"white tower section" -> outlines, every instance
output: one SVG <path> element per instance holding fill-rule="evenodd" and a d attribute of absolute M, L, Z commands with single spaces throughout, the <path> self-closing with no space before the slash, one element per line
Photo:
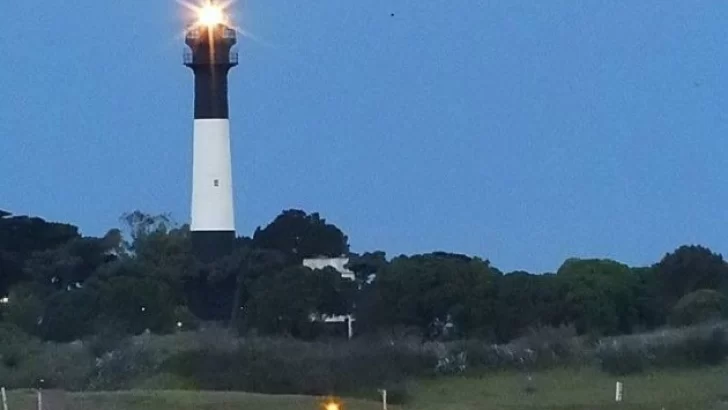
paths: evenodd
<path fill-rule="evenodd" d="M 228 119 L 194 119 L 192 193 L 191 216 L 191 231 L 235 231 L 230 130 L 230 124 Z"/>

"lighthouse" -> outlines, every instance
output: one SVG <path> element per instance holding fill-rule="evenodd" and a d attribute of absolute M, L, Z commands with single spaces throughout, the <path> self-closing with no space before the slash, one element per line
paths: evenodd
<path fill-rule="evenodd" d="M 197 21 L 186 29 L 185 42 L 188 47 L 184 53 L 184 65 L 190 68 L 194 75 L 194 105 L 191 216 L 190 228 L 193 251 L 202 262 L 211 262 L 230 253 L 235 239 L 235 228 L 228 97 L 228 72 L 238 64 L 237 53 L 232 49 L 236 43 L 236 31 L 227 24 L 224 8 L 209 1 L 197 9 Z"/>

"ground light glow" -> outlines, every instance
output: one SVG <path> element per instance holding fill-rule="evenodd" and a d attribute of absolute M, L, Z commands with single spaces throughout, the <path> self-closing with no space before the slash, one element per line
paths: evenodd
<path fill-rule="evenodd" d="M 333 399 L 328 399 L 322 406 L 323 410 L 342 410 L 342 405 L 338 402 Z"/>

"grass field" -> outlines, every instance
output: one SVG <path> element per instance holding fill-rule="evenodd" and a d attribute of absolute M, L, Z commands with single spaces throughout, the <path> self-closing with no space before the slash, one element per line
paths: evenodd
<path fill-rule="evenodd" d="M 559 370 L 534 374 L 533 384 L 535 391 L 529 394 L 525 390 L 526 382 L 523 374 L 511 373 L 495 374 L 481 378 L 424 381 L 412 386 L 412 401 L 404 407 L 390 406 L 391 410 L 489 410 L 494 409 L 573 410 L 647 409 L 662 410 L 710 410 L 728 407 L 719 402 L 728 391 L 728 367 L 718 367 L 691 371 L 665 372 L 617 379 L 596 371 Z M 67 398 L 67 410 L 214 410 L 288 410 L 321 409 L 322 399 L 296 396 L 270 396 L 240 393 L 189 392 L 178 391 L 135 391 L 116 393 L 89 393 L 69 394 Z M 28 392 L 10 392 L 10 410 L 33 409 L 33 396 Z M 373 410 L 382 408 L 380 403 L 346 399 L 344 410 Z M 618 405 L 614 401 L 614 384 L 618 379 L 624 383 L 624 401 Z"/>
<path fill-rule="evenodd" d="M 222 393 L 214 392 L 168 391 L 134 391 L 130 392 L 96 393 L 68 394 L 66 410 L 245 410 L 320 410 L 324 400 L 319 398 L 296 396 L 274 396 L 227 392 Z M 33 394 L 29 392 L 12 392 L 9 396 L 9 410 L 26 410 L 35 409 L 35 399 Z M 346 409 L 357 410 L 372 410 L 381 409 L 381 405 L 375 402 L 357 401 L 346 400 Z"/>
<path fill-rule="evenodd" d="M 728 368 L 723 367 L 681 372 L 666 372 L 631 377 L 617 378 L 592 370 L 575 371 L 571 369 L 534 374 L 535 393 L 529 394 L 525 392 L 525 377 L 521 374 L 506 374 L 494 375 L 480 379 L 465 379 L 422 383 L 417 390 L 417 396 L 411 408 L 421 410 L 450 409 L 455 410 L 502 409 L 565 410 L 626 409 L 705 410 L 724 408 L 719 403 L 724 393 L 728 392 Z M 621 381 L 624 385 L 623 403 L 615 403 L 615 381 Z"/>

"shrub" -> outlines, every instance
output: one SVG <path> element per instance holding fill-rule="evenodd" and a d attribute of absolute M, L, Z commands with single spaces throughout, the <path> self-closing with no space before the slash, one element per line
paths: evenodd
<path fill-rule="evenodd" d="M 178 306 L 174 312 L 174 316 L 176 320 L 176 324 L 179 329 L 187 331 L 194 330 L 198 330 L 200 326 L 200 320 L 190 311 L 188 307 L 184 306 Z"/>
<path fill-rule="evenodd" d="M 8 323 L 12 323 L 25 332 L 32 335 L 37 335 L 39 331 L 38 320 L 43 314 L 44 305 L 42 301 L 34 292 L 32 288 L 28 285 L 21 284 L 13 287 L 10 295 L 11 303 L 3 307 L 3 320 Z"/>
<path fill-rule="evenodd" d="M 387 389 L 391 404 L 406 401 L 409 384 L 414 379 L 442 375 L 478 374 L 490 371 L 514 369 L 526 371 L 557 366 L 597 362 L 606 373 L 624 375 L 663 367 L 712 365 L 721 363 L 728 354 L 728 323 L 666 330 L 646 334 L 603 339 L 593 346 L 578 338 L 568 328 L 535 330 L 508 345 L 493 345 L 477 340 L 423 343 L 411 340 L 360 340 L 326 343 L 277 338 L 237 338 L 227 329 L 212 326 L 193 332 L 181 332 L 161 336 L 146 334 L 123 339 L 113 337 L 113 332 L 87 341 L 64 344 L 44 343 L 10 325 L 0 325 L 0 384 L 12 388 L 35 387 L 39 379 L 46 380 L 45 386 L 69 389 L 111 390 L 137 388 L 232 390 L 277 394 L 350 395 L 376 399 L 377 389 Z"/>
<path fill-rule="evenodd" d="M 696 365 L 716 365 L 721 364 L 728 354 L 728 341 L 725 328 L 715 327 L 710 330 L 708 334 L 690 334 L 678 348 L 680 356 L 684 357 L 685 361 Z"/>
<path fill-rule="evenodd" d="M 81 390 L 85 388 L 95 360 L 79 342 L 66 344 L 45 343 L 33 357 L 30 361 L 35 379 L 44 379 L 43 388 L 64 388 L 70 390 Z M 26 386 L 31 385 L 26 382 Z"/>
<path fill-rule="evenodd" d="M 153 376 L 159 368 L 159 360 L 147 342 L 153 336 L 145 335 L 141 337 L 125 339 L 115 350 L 106 353 L 101 357 L 96 359 L 94 368 L 86 387 L 92 390 L 107 390 L 128 389 L 133 387 L 134 383 Z"/>
<path fill-rule="evenodd" d="M 575 337 L 575 329 L 568 327 L 560 328 L 545 328 L 533 329 L 519 339 L 505 345 L 495 345 L 476 340 L 472 340 L 453 342 L 443 345 L 438 356 L 440 360 L 437 369 L 439 374 L 475 373 L 494 370 L 514 369 L 521 370 L 534 370 L 585 362 L 589 361 L 589 351 L 581 339 Z"/>
<path fill-rule="evenodd" d="M 0 384 L 9 388 L 25 388 L 38 386 L 40 380 L 44 380 L 43 387 L 50 388 L 62 387 L 71 390 L 83 389 L 86 385 L 94 363 L 93 357 L 83 347 L 80 343 L 63 344 L 43 343 L 36 339 L 30 339 L 19 353 L 19 359 L 16 365 L 11 367 L 0 366 Z"/>
<path fill-rule="evenodd" d="M 24 353 L 32 339 L 30 336 L 25 333 L 16 325 L 8 323 L 0 323 L 0 361 L 3 366 L 11 368 L 17 367 L 26 355 Z"/>
<path fill-rule="evenodd" d="M 644 372 L 648 366 L 648 354 L 638 349 L 623 348 L 616 342 L 611 346 L 602 345 L 597 349 L 596 354 L 602 370 L 613 375 L 621 376 Z"/>
<path fill-rule="evenodd" d="M 674 326 L 687 326 L 707 322 L 713 320 L 719 320 L 725 316 L 726 312 L 726 297 L 721 293 L 717 291 L 708 289 L 702 289 L 688 294 L 681 298 L 672 310 L 670 321 Z"/>
<path fill-rule="evenodd" d="M 728 355 L 728 337 L 726 328 L 724 324 L 717 325 L 707 325 L 688 328 L 664 330 L 649 334 L 629 336 L 604 340 L 597 347 L 595 355 L 604 371 L 614 374 L 625 374 L 643 371 L 649 368 L 689 367 L 720 364 Z"/>
<path fill-rule="evenodd" d="M 364 390 L 375 391 L 379 388 L 398 387 L 410 377 L 428 375 L 434 367 L 435 358 L 422 349 L 403 345 L 369 344 L 356 342 L 332 344 L 266 339 L 247 339 L 231 352 L 211 349 L 198 349 L 173 355 L 162 365 L 162 370 L 189 380 L 200 388 L 214 390 L 240 390 L 262 393 L 277 394 L 281 393 L 319 395 L 354 393 Z"/>
<path fill-rule="evenodd" d="M 97 333 L 86 340 L 86 345 L 90 350 L 91 354 L 98 358 L 102 357 L 105 354 L 117 349 L 126 338 L 120 330 L 112 324 L 108 323 L 106 325 L 100 326 L 99 325 Z"/>
<path fill-rule="evenodd" d="M 541 327 L 531 329 L 523 336 L 509 344 L 515 350 L 524 352 L 523 366 L 529 369 L 546 368 L 582 362 L 589 355 L 586 343 L 589 338 L 578 338 L 576 329 L 572 326 L 562 326 L 560 327 Z"/>

